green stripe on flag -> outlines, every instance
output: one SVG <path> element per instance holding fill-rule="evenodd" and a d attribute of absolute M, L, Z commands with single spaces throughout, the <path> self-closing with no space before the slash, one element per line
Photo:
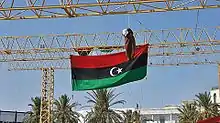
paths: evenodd
<path fill-rule="evenodd" d="M 117 76 L 102 79 L 86 80 L 73 80 L 72 83 L 72 90 L 90 90 L 103 88 L 107 88 L 117 86 L 131 82 L 143 79 L 146 75 L 147 71 L 147 66 L 143 66 L 145 67 L 142 67 L 129 71 L 126 72 Z"/>

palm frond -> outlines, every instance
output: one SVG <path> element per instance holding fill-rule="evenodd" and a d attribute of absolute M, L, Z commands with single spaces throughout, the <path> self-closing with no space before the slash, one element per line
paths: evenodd
<path fill-rule="evenodd" d="M 90 113 L 89 111 L 87 115 L 86 116 L 86 121 L 89 123 L 108 123 L 118 123 L 123 121 L 123 117 L 119 114 L 113 110 L 112 111 L 111 106 L 113 106 L 117 104 L 123 104 L 126 102 L 123 100 L 121 100 L 113 102 L 120 94 L 116 94 L 115 95 L 114 90 L 110 89 L 100 89 L 93 91 L 90 93 L 87 92 L 88 96 L 88 98 L 86 95 L 87 103 L 91 103 L 93 104 L 93 108 L 92 108 Z"/>
<path fill-rule="evenodd" d="M 79 117 L 82 116 L 82 115 L 72 109 L 75 108 L 77 106 L 81 105 L 75 102 L 71 103 L 71 99 L 65 94 L 66 95 L 62 95 L 58 98 L 59 99 L 54 101 L 55 108 L 54 109 L 54 116 L 56 120 L 60 123 L 78 123 L 76 122 L 80 121 Z"/>

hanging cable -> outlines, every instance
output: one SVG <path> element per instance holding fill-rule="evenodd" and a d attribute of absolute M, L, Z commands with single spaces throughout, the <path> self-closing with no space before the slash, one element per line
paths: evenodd
<path fill-rule="evenodd" d="M 127 17 L 127 27 L 130 28 L 131 28 L 130 23 L 130 14 L 128 14 Z M 126 11 L 129 11 L 129 8 L 127 4 L 126 9 Z M 129 2 L 130 0 L 127 1 Z"/>
<path fill-rule="evenodd" d="M 131 28 L 130 23 L 130 14 L 128 14 L 128 28 Z"/>
<path fill-rule="evenodd" d="M 196 35 L 197 35 L 197 31 L 199 23 L 199 9 L 197 12 L 196 21 L 195 34 Z"/>
<path fill-rule="evenodd" d="M 195 35 L 197 38 L 197 33 L 199 22 L 199 9 L 197 12 L 196 19 L 196 24 L 195 31 Z M 201 49 L 197 46 L 195 47 L 197 52 L 198 51 Z"/>

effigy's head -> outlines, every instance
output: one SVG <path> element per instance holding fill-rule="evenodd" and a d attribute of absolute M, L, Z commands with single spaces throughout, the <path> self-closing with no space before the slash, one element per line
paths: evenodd
<path fill-rule="evenodd" d="M 123 29 L 122 34 L 125 38 L 128 34 L 128 30 L 127 29 Z"/>
<path fill-rule="evenodd" d="M 129 28 L 125 28 L 127 29 L 123 29 L 122 34 L 125 38 L 126 37 L 130 35 L 133 35 L 133 31 Z"/>
<path fill-rule="evenodd" d="M 133 35 L 133 31 L 129 28 L 127 30 L 129 34 Z"/>

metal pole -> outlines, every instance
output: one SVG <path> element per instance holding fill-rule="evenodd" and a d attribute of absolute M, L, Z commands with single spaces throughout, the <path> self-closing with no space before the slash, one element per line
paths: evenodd
<path fill-rule="evenodd" d="M 1 120 L 1 113 L 2 111 L 0 109 L 0 122 Z"/>
<path fill-rule="evenodd" d="M 50 114 L 49 119 L 49 123 L 53 123 L 53 109 L 54 95 L 54 69 L 52 68 L 50 68 L 50 73 L 49 71 L 50 76 L 49 83 L 50 81 L 49 86 L 49 91 L 48 89 L 49 94 L 49 98 L 48 96 L 49 100 L 49 116 Z"/>
<path fill-rule="evenodd" d="M 17 111 L 15 111 L 15 123 L 17 123 Z"/>

